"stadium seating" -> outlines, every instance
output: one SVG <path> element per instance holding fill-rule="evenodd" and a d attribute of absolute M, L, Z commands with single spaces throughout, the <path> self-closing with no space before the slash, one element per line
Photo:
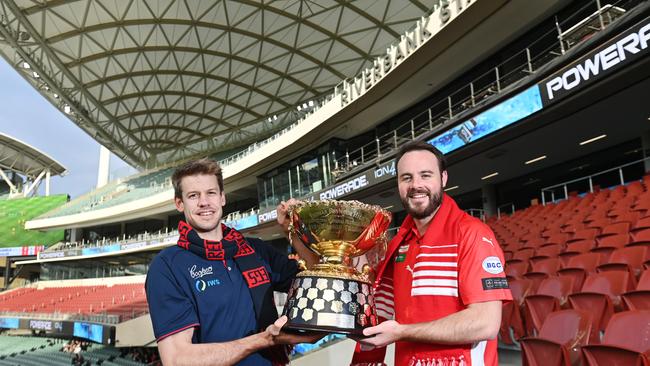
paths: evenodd
<path fill-rule="evenodd" d="M 82 286 L 60 287 L 47 287 L 42 289 L 30 288 L 19 289 L 0 295 L 0 311 L 28 313 L 51 313 L 91 315 L 96 314 L 119 316 L 120 320 L 129 319 L 147 312 L 148 308 L 143 283 L 134 283 L 132 284 L 118 284 L 111 286 Z"/>
<path fill-rule="evenodd" d="M 650 310 L 643 311 L 628 311 L 619 313 L 614 315 L 608 325 L 601 344 L 597 345 L 589 345 L 582 347 L 583 365 L 588 366 L 650 365 L 650 337 L 647 336 L 650 332 Z"/>
<path fill-rule="evenodd" d="M 579 311 L 570 309 L 553 312 L 546 318 L 538 336 L 533 338 L 525 338 L 521 340 L 522 350 L 523 366 L 569 366 L 576 363 L 580 356 L 579 351 L 580 347 L 588 343 L 588 335 L 592 333 L 591 329 L 592 327 L 590 316 L 586 313 Z"/>
<path fill-rule="evenodd" d="M 66 366 L 71 364 L 73 354 L 62 351 L 62 345 L 61 340 L 57 340 L 37 337 L 13 336 L 0 336 L 0 366 L 31 366 L 56 365 Z M 81 352 L 85 361 L 92 365 L 119 366 L 140 366 L 144 363 L 134 361 L 127 356 L 124 356 L 119 349 L 91 343 L 89 342 L 87 350 Z"/>
<path fill-rule="evenodd" d="M 539 334 L 545 317 L 555 311 L 568 307 L 595 314 L 592 343 L 598 340 L 597 330 L 604 331 L 610 318 L 617 313 L 630 309 L 648 309 L 650 305 L 650 275 L 646 274 L 650 261 L 650 174 L 643 179 L 609 189 L 594 188 L 594 192 L 582 195 L 572 194 L 566 199 L 544 205 L 535 205 L 506 216 L 487 219 L 504 251 L 506 261 L 504 270 L 509 281 L 515 298 L 514 304 L 504 304 L 500 339 L 503 343 L 516 345 L 520 338 Z M 549 288 L 553 282 L 557 283 L 555 289 Z"/>

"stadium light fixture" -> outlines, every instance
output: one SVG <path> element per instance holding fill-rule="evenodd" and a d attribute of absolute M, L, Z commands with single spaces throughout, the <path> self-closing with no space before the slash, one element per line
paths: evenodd
<path fill-rule="evenodd" d="M 23 62 L 22 65 L 23 68 L 26 69 L 30 69 L 31 67 L 29 63 L 25 62 Z"/>
<path fill-rule="evenodd" d="M 485 180 L 498 175 L 499 173 L 497 172 L 493 172 L 495 173 L 492 173 L 481 178 L 481 180 Z"/>
<path fill-rule="evenodd" d="M 69 105 L 65 105 L 64 107 L 64 111 L 66 114 L 70 114 L 71 112 L 71 107 Z"/>
<path fill-rule="evenodd" d="M 274 122 L 275 121 L 278 119 L 277 115 L 274 115 L 273 118 Z"/>
<path fill-rule="evenodd" d="M 446 192 L 457 189 L 458 188 L 460 187 L 457 185 L 455 186 L 454 186 L 444 189 L 445 193 Z"/>
<path fill-rule="evenodd" d="M 308 103 L 309 107 L 313 107 L 314 105 L 314 101 L 312 100 L 311 99 Z"/>
<path fill-rule="evenodd" d="M 596 137 L 580 142 L 579 145 L 582 146 L 591 143 L 604 138 L 608 136 L 605 134 L 601 134 L 603 135 L 597 136 Z"/>
<path fill-rule="evenodd" d="M 529 160 L 525 162 L 525 165 L 528 165 L 542 160 L 547 158 L 546 154 L 541 156 L 537 157 L 533 159 Z"/>
<path fill-rule="evenodd" d="M 298 111 L 301 111 L 302 109 L 301 105 L 298 105 L 297 108 Z"/>

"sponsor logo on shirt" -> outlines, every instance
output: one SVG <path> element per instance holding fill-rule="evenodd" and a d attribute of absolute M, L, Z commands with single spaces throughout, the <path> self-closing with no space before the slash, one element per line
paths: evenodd
<path fill-rule="evenodd" d="M 495 256 L 492 256 L 485 258 L 482 263 L 482 266 L 485 271 L 491 274 L 498 274 L 503 272 L 503 266 L 499 258 Z"/>
<path fill-rule="evenodd" d="M 191 277 L 194 279 L 201 278 L 204 276 L 213 274 L 213 270 L 212 266 L 206 267 L 204 267 L 199 270 L 197 270 L 197 266 L 196 264 L 192 266 L 192 267 L 188 269 Z"/>
<path fill-rule="evenodd" d="M 207 280 L 197 279 L 195 283 L 195 287 L 197 291 L 201 293 L 206 291 L 207 288 L 215 286 L 220 285 L 220 280 L 218 279 Z"/>
<path fill-rule="evenodd" d="M 480 281 L 482 281 L 483 290 L 508 289 L 509 288 L 508 283 L 506 278 L 484 278 Z"/>
<path fill-rule="evenodd" d="M 485 237 L 482 237 L 482 241 L 485 242 L 489 243 L 492 246 L 494 246 L 493 241 Z"/>

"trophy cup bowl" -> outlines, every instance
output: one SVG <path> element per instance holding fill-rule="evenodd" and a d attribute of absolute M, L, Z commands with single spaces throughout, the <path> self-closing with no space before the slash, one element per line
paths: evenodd
<path fill-rule="evenodd" d="M 288 293 L 283 315 L 287 315 L 289 321 L 285 327 L 290 329 L 360 335 L 365 327 L 377 325 L 377 319 L 372 284 L 375 271 L 367 262 L 359 272 L 353 265 L 353 258 L 361 256 L 371 251 L 385 250 L 386 241 L 386 232 L 391 220 L 391 214 L 382 208 L 355 201 L 322 200 L 297 203 L 289 208 L 290 231 L 296 234 L 305 245 L 319 256 L 319 263 L 297 274 Z"/>

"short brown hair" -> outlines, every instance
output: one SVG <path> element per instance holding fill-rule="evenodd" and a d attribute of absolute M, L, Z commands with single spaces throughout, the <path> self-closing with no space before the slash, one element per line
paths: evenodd
<path fill-rule="evenodd" d="M 440 172 L 441 173 L 447 169 L 447 162 L 445 157 L 443 153 L 438 149 L 434 146 L 424 141 L 411 141 L 402 146 L 397 153 L 395 163 L 397 167 L 397 165 L 402 157 L 407 153 L 413 151 L 428 151 L 435 155 L 437 159 Z"/>
<path fill-rule="evenodd" d="M 171 177 L 174 190 L 175 198 L 182 198 L 181 179 L 187 176 L 202 175 L 215 175 L 217 178 L 218 185 L 220 192 L 224 192 L 222 169 L 216 161 L 206 158 L 187 162 L 177 168 Z"/>

